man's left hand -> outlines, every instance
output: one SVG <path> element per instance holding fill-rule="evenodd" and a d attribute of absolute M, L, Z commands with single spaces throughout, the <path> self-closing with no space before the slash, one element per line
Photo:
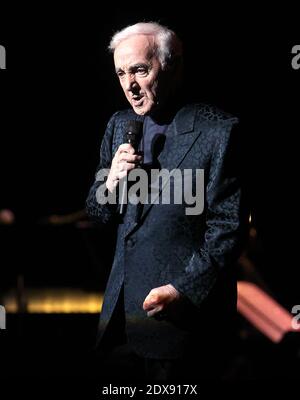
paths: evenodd
<path fill-rule="evenodd" d="M 180 298 L 180 293 L 170 284 L 168 284 L 151 290 L 145 299 L 143 305 L 143 309 L 147 312 L 147 316 L 150 317 L 161 312 L 166 309 L 169 304 Z"/>

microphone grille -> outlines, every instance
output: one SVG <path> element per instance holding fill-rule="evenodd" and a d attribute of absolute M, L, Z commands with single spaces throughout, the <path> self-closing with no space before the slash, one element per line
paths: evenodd
<path fill-rule="evenodd" d="M 143 122 L 142 121 L 134 120 L 128 120 L 126 126 L 126 132 L 129 132 L 135 135 L 139 135 L 142 131 Z"/>

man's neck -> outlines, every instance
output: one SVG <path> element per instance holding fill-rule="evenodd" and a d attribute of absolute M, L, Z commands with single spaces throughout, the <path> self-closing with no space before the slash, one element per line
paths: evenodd
<path fill-rule="evenodd" d="M 181 98 L 174 101 L 170 101 L 166 103 L 166 104 L 163 108 L 159 109 L 158 109 L 152 114 L 148 116 L 156 123 L 160 125 L 166 125 L 171 123 L 174 117 L 183 104 L 182 100 Z"/>

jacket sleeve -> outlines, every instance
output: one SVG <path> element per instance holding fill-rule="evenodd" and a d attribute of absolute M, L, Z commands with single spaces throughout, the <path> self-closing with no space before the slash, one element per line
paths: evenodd
<path fill-rule="evenodd" d="M 214 286 L 221 271 L 234 266 L 246 236 L 246 230 L 248 214 L 241 183 L 240 165 L 239 160 L 241 156 L 238 144 L 240 132 L 235 124 L 229 123 L 218 128 L 211 159 L 211 163 L 206 188 L 206 230 L 203 242 L 191 257 L 183 273 L 170 282 L 179 292 L 191 300 L 196 306 L 200 306 Z"/>
<path fill-rule="evenodd" d="M 97 223 L 105 224 L 111 221 L 114 216 L 115 216 L 117 208 L 117 204 L 113 204 L 110 202 L 101 202 L 101 194 L 107 197 L 109 193 L 106 188 L 105 184 L 109 170 L 110 169 L 113 156 L 112 153 L 112 144 L 115 127 L 116 115 L 119 113 L 115 113 L 109 121 L 100 147 L 100 161 L 95 176 L 94 182 L 89 192 L 86 202 L 86 211 L 89 217 Z"/>

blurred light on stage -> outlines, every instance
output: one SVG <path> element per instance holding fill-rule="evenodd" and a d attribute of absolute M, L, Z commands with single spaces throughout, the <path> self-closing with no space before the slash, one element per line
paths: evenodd
<path fill-rule="evenodd" d="M 99 313 L 101 310 L 103 299 L 103 294 L 88 292 L 80 289 L 60 288 L 49 288 L 45 289 L 26 289 L 21 302 L 22 306 L 20 308 L 20 301 L 15 291 L 11 291 L 4 296 L 4 304 L 5 308 L 8 313 L 16 313 L 20 311 L 31 313 Z"/>

